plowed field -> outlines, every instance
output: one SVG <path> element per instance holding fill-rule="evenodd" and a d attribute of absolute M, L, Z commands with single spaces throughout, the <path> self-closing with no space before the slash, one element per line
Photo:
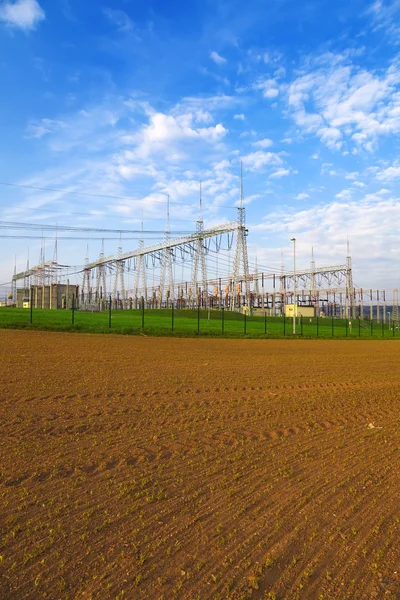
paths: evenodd
<path fill-rule="evenodd" d="M 400 343 L 393 341 L 286 341 L 171 339 L 9 331 L 0 331 L 0 598 L 5 600 L 42 599 L 233 599 L 246 598 L 339 600 L 348 599 L 400 598 L 399 514 L 400 502 L 399 451 L 400 376 L 399 371 Z"/>

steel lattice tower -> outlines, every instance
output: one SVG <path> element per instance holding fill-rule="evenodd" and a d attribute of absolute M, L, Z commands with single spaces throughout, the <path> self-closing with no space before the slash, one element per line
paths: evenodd
<path fill-rule="evenodd" d="M 399 325 L 399 316 L 398 295 L 398 289 L 394 289 L 393 291 L 393 295 L 392 304 L 393 304 L 392 309 L 392 317 L 393 323 L 395 323 L 397 328 Z"/>
<path fill-rule="evenodd" d="M 147 285 L 146 276 L 145 261 L 144 257 L 141 253 L 137 259 L 136 270 L 135 283 L 134 292 L 135 298 L 138 298 L 140 279 L 141 279 L 143 294 L 145 301 L 147 300 Z M 142 238 L 139 240 L 138 247 L 140 249 L 144 248 L 143 229 L 143 221 L 142 223 Z"/>
<path fill-rule="evenodd" d="M 351 318 L 355 319 L 356 315 L 356 309 L 354 299 L 354 289 L 352 273 L 352 263 L 350 254 L 350 250 L 349 241 L 347 241 L 347 246 L 346 269 L 346 301 L 347 309 L 346 313 L 347 318 Z"/>
<path fill-rule="evenodd" d="M 206 266 L 203 242 L 203 238 L 197 237 L 195 244 L 195 249 L 194 260 L 192 270 L 192 292 L 201 304 L 201 293 L 199 293 L 198 284 L 198 275 L 199 263 L 201 269 L 202 291 L 205 295 L 205 304 L 208 305 L 208 290 Z M 200 237 L 204 228 L 204 224 L 202 214 L 202 204 L 201 181 L 200 183 L 199 219 L 196 222 L 196 232 Z"/>
<path fill-rule="evenodd" d="M 114 278 L 114 282 L 113 295 L 115 301 L 117 297 L 118 287 L 118 282 L 120 285 L 120 290 L 121 296 L 122 308 L 125 308 L 125 291 L 124 270 L 125 263 L 121 259 L 116 261 L 116 269 Z M 120 237 L 120 244 L 118 248 L 118 257 L 120 258 L 122 254 L 122 240 Z"/>
<path fill-rule="evenodd" d="M 247 231 L 245 225 L 245 213 L 243 191 L 243 185 L 242 162 L 241 164 L 241 175 L 240 198 L 240 204 L 238 210 L 238 220 L 237 239 L 233 271 L 233 288 L 232 292 L 233 300 L 233 309 L 240 308 L 240 296 L 237 292 L 237 286 L 239 282 L 244 281 L 245 291 L 245 303 L 249 307 L 250 295 L 249 268 L 248 263 L 247 243 L 246 239 L 247 235 Z M 243 277 L 241 278 L 240 274 L 241 266 L 243 269 Z"/>
<path fill-rule="evenodd" d="M 162 258 L 161 272 L 160 279 L 159 301 L 161 306 L 163 300 L 165 288 L 165 282 L 168 274 L 168 280 L 167 293 L 173 302 L 174 288 L 173 274 L 171 254 L 172 250 L 169 248 L 164 248 Z M 165 241 L 167 244 L 170 239 L 170 224 L 169 201 L 169 196 L 168 194 L 167 203 L 167 218 L 165 236 Z"/>
<path fill-rule="evenodd" d="M 85 267 L 83 273 L 82 290 L 81 297 L 82 303 L 86 302 L 88 299 L 90 295 L 90 275 L 91 271 L 86 267 L 89 263 L 89 248 L 87 245 L 87 250 L 85 258 Z"/>
<path fill-rule="evenodd" d="M 102 300 L 106 298 L 106 268 L 104 264 L 100 264 L 97 268 L 96 291 L 96 299 L 98 300 L 102 299 Z M 102 240 L 102 243 L 100 255 L 100 260 L 104 259 L 104 240 Z"/>

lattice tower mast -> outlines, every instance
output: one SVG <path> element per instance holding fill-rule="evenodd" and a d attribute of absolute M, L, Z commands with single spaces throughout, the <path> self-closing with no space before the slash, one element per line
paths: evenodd
<path fill-rule="evenodd" d="M 249 267 L 248 263 L 247 240 L 246 242 L 247 232 L 245 225 L 245 214 L 243 188 L 243 180 L 242 161 L 241 164 L 241 174 L 240 197 L 240 204 L 238 210 L 238 220 L 237 239 L 233 272 L 233 308 L 240 307 L 240 298 L 237 292 L 237 284 L 241 281 L 240 274 L 241 265 L 243 269 L 243 277 L 245 288 L 245 302 L 247 306 L 249 305 L 250 297 Z"/>
<path fill-rule="evenodd" d="M 399 324 L 399 308 L 398 303 L 399 305 L 398 293 L 398 289 L 394 289 L 393 292 L 393 296 L 392 305 L 393 303 L 392 310 L 392 316 L 393 322 L 398 328 Z"/>
<path fill-rule="evenodd" d="M 281 294 L 283 295 L 285 292 L 285 264 L 283 260 L 283 250 L 281 250 L 281 278 L 280 276 L 281 284 Z"/>
<path fill-rule="evenodd" d="M 196 297 L 200 296 L 198 289 L 198 273 L 199 265 L 200 263 L 201 272 L 202 288 L 205 295 L 206 307 L 208 303 L 208 292 L 207 275 L 203 239 L 200 237 L 196 239 L 194 259 L 192 270 L 192 287 L 193 293 Z M 203 231 L 204 227 L 204 223 L 202 213 L 202 192 L 201 181 L 200 184 L 199 216 L 196 222 L 196 233 L 200 235 Z"/>
<path fill-rule="evenodd" d="M 116 269 L 115 273 L 114 282 L 113 294 L 114 300 L 117 299 L 118 284 L 119 284 L 121 297 L 120 298 L 122 303 L 122 307 L 125 308 L 125 291 L 124 270 L 125 264 L 123 260 L 121 260 L 122 250 L 122 234 L 120 237 L 120 242 L 117 253 L 119 260 L 117 258 L 116 265 Z"/>
<path fill-rule="evenodd" d="M 44 267 L 43 268 L 39 270 L 36 279 L 36 285 L 41 286 L 45 285 L 45 271 Z M 45 261 L 45 255 L 44 238 L 42 237 L 41 249 L 40 256 L 40 260 L 39 264 L 44 266 Z"/>
<path fill-rule="evenodd" d="M 347 311 L 347 317 L 355 319 L 356 315 L 356 309 L 354 299 L 354 289 L 352 273 L 352 263 L 350 253 L 350 249 L 349 242 L 347 239 L 347 246 L 346 269 L 346 301 L 348 310 Z"/>
<path fill-rule="evenodd" d="M 167 290 L 171 299 L 173 300 L 174 287 L 173 274 L 171 255 L 172 250 L 169 248 L 165 248 L 163 251 L 160 280 L 159 300 L 161 305 L 163 299 L 166 285 L 165 284 L 168 275 L 168 283 Z M 167 218 L 165 236 L 165 242 L 168 242 L 170 239 L 170 225 L 169 198 L 168 194 L 167 201 Z"/>
<path fill-rule="evenodd" d="M 107 294 L 106 277 L 106 268 L 104 264 L 99 264 L 97 268 L 96 289 L 96 298 L 98 299 L 102 298 L 105 299 Z M 104 253 L 104 240 L 103 238 L 101 248 L 100 257 L 99 255 L 100 260 L 104 258 L 105 254 Z"/>
<path fill-rule="evenodd" d="M 90 269 L 86 267 L 89 263 L 89 247 L 87 244 L 87 250 L 85 258 L 85 267 L 83 272 L 82 291 L 82 301 L 85 302 L 89 298 L 90 292 Z"/>
<path fill-rule="evenodd" d="M 29 275 L 25 275 L 24 278 L 24 288 L 25 290 L 29 288 L 30 288 L 30 277 Z M 30 266 L 29 248 L 28 248 L 27 267 L 27 272 L 29 272 Z M 15 284 L 16 286 L 16 281 Z"/>
<path fill-rule="evenodd" d="M 138 298 L 140 279 L 142 285 L 143 295 L 146 301 L 147 299 L 147 283 L 146 276 L 145 259 L 143 254 L 140 254 L 137 260 L 135 281 L 134 290 L 135 298 Z M 142 237 L 139 241 L 138 246 L 139 249 L 144 248 L 143 225 L 143 220 L 142 222 Z"/>
<path fill-rule="evenodd" d="M 314 250 L 312 246 L 311 252 L 311 256 L 310 271 L 311 271 L 310 278 L 310 288 L 311 302 L 314 302 L 315 307 L 317 305 L 316 290 L 316 282 L 315 273 L 316 267 L 315 263 Z"/>
<path fill-rule="evenodd" d="M 54 266 L 54 270 L 52 267 L 51 274 L 51 279 L 49 283 L 53 283 L 57 284 L 59 283 L 58 278 L 58 230 L 56 225 L 56 236 L 54 249 L 53 258 Z"/>
<path fill-rule="evenodd" d="M 254 292 L 256 296 L 258 296 L 260 292 L 259 291 L 259 285 L 258 268 L 258 264 L 257 257 L 255 257 L 255 273 Z"/>

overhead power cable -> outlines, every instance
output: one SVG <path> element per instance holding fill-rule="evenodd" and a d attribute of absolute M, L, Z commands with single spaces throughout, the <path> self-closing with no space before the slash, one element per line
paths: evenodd
<path fill-rule="evenodd" d="M 84 227 L 60 225 L 42 224 L 23 223 L 7 221 L 0 221 L 0 229 L 27 229 L 43 231 L 65 231 L 96 232 L 100 233 L 104 232 L 108 233 L 125 234 L 154 234 L 163 235 L 164 231 L 152 230 L 147 230 L 115 229 Z M 186 235 L 192 233 L 189 231 L 178 231 L 174 230 L 174 234 Z"/>

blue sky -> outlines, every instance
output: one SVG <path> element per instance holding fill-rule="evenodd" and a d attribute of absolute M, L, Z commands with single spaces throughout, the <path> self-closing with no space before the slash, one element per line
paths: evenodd
<path fill-rule="evenodd" d="M 73 0 L 0 0 L 0 181 L 29 187 L 0 186 L 0 221 L 137 229 L 143 218 L 145 230 L 164 230 L 166 194 L 170 194 L 172 231 L 194 230 L 201 179 L 203 192 L 205 224 L 210 226 L 234 219 L 240 186 L 240 160 L 243 164 L 250 260 L 279 270 L 282 252 L 287 269 L 291 268 L 291 237 L 296 236 L 299 268 L 309 265 L 312 244 L 318 265 L 344 263 L 348 236 L 353 259 L 355 284 L 362 287 L 399 287 L 400 171 L 399 147 L 400 117 L 400 1 L 287 0 L 134 2 L 126 0 L 83 1 Z M 17 270 L 25 269 L 29 246 L 30 264 L 39 262 L 40 240 L 1 238 L 0 282 L 10 281 L 16 255 Z M 98 257 L 101 242 L 89 240 L 59 241 L 59 261 L 65 264 L 83 264 L 88 241 L 91 260 Z M 106 241 L 106 254 L 115 254 L 118 241 Z M 124 241 L 124 251 L 137 246 L 136 241 Z M 52 245 L 48 241 L 46 258 L 52 258 Z M 55 192 L 35 190 L 30 187 L 62 190 Z"/>

